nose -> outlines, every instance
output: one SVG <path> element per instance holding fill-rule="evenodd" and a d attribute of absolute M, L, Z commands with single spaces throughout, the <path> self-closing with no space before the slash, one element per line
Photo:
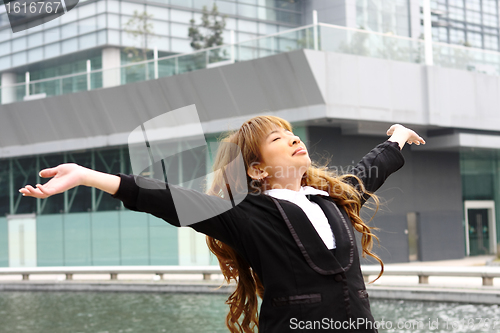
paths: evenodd
<path fill-rule="evenodd" d="M 295 135 L 293 135 L 290 139 L 290 145 L 292 146 L 296 144 L 299 144 L 301 141 L 299 137 Z"/>

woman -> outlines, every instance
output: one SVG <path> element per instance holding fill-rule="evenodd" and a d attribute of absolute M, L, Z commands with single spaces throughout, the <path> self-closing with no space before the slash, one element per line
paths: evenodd
<path fill-rule="evenodd" d="M 361 271 L 354 235 L 354 229 L 362 233 L 363 255 L 367 254 L 382 262 L 371 250 L 373 233 L 358 215 L 361 207 L 384 182 L 386 178 L 405 163 L 400 151 L 406 143 L 425 144 L 424 140 L 413 131 L 397 124 L 390 127 L 387 133 L 390 138 L 370 151 L 359 163 L 350 175 L 335 176 L 325 169 L 312 166 L 306 147 L 292 132 L 290 124 L 281 118 L 270 116 L 259 116 L 244 123 L 239 130 L 229 134 L 223 141 L 237 145 L 242 154 L 247 176 L 244 181 L 249 193 L 237 206 L 213 217 L 190 226 L 197 231 L 206 234 L 209 248 L 217 257 L 226 280 L 234 279 L 237 283 L 236 289 L 227 302 L 231 308 L 225 322 L 231 332 L 253 332 L 256 327 L 259 332 L 320 331 L 330 330 L 368 332 L 376 332 Z M 227 176 L 222 171 L 215 174 L 214 181 L 207 194 L 186 190 L 151 179 L 128 175 L 109 175 L 72 164 L 63 164 L 40 172 L 41 177 L 54 177 L 50 181 L 35 188 L 29 185 L 19 190 L 23 195 L 44 198 L 62 192 L 79 185 L 92 186 L 108 193 L 121 200 L 128 209 L 150 213 L 175 226 L 181 226 L 173 203 L 172 192 L 180 193 L 185 204 L 209 212 L 223 200 Z M 214 162 L 214 170 L 220 170 L 229 163 L 227 155 L 220 149 Z M 257 295 L 263 299 L 259 315 L 257 315 Z"/>

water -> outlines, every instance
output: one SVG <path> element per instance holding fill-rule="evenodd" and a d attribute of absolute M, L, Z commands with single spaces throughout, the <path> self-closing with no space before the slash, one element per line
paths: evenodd
<path fill-rule="evenodd" d="M 224 322 L 227 311 L 226 296 L 213 294 L 166 294 L 67 292 L 0 292 L 0 332 L 5 333 L 48 333 L 91 332 L 96 333 L 113 332 L 173 332 L 177 333 L 202 332 L 228 332 Z M 379 332 L 500 332 L 500 305 L 471 305 L 452 303 L 405 301 L 371 300 L 372 310 L 379 326 Z"/>

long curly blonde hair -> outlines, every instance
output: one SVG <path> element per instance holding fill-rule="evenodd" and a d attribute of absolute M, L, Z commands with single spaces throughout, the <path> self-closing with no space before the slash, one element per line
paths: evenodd
<path fill-rule="evenodd" d="M 246 175 L 246 179 L 227 179 L 227 177 L 243 177 L 239 172 L 222 172 L 234 158 L 234 151 L 229 150 L 231 145 L 238 148 L 242 155 L 245 171 L 254 163 L 261 161 L 260 148 L 262 140 L 274 127 L 281 127 L 292 132 L 291 124 L 282 118 L 271 116 L 259 116 L 246 121 L 238 130 L 227 133 L 221 142 L 229 145 L 221 146 L 217 152 L 213 165 L 214 177 L 211 185 L 205 193 L 224 197 L 225 192 L 227 200 L 228 183 L 239 184 L 240 188 L 232 189 L 237 191 L 245 188 L 249 192 L 263 192 L 265 183 L 257 182 Z M 235 280 L 236 288 L 225 303 L 229 305 L 229 312 L 226 318 L 226 325 L 232 333 L 238 332 L 251 333 L 258 328 L 258 302 L 257 295 L 263 299 L 264 288 L 258 277 L 247 262 L 233 248 L 214 238 L 207 236 L 206 241 L 210 250 L 217 258 L 226 283 Z M 360 179 L 353 175 L 338 175 L 328 170 L 327 166 L 318 166 L 312 163 L 302 177 L 301 186 L 307 185 L 328 192 L 336 204 L 344 208 L 348 214 L 354 229 L 362 234 L 361 240 L 363 257 L 370 256 L 377 260 L 381 266 L 381 271 L 377 279 L 382 275 L 384 266 L 382 260 L 371 251 L 373 246 L 373 239 L 378 239 L 372 232 L 375 228 L 369 227 L 360 217 L 360 210 L 363 202 L 370 197 L 374 199 L 376 206 L 375 213 L 378 208 L 379 202 L 375 195 L 366 191 Z"/>

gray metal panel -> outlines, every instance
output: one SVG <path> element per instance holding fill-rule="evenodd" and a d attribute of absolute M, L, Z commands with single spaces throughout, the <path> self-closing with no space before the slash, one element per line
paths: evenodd
<path fill-rule="evenodd" d="M 196 105 L 202 122 L 221 120 L 238 116 L 251 116 L 266 111 L 285 112 L 325 103 L 323 99 L 303 51 L 296 51 L 211 69 L 194 71 L 186 74 L 109 88 L 71 94 L 26 102 L 14 103 L 0 106 L 0 156 L 16 156 L 14 150 L 18 150 L 20 155 L 67 150 L 72 150 L 71 145 L 75 144 L 74 150 L 106 145 L 125 144 L 128 133 L 144 122 L 168 111 L 192 104 Z M 230 128 L 221 126 L 224 131 Z"/>
<path fill-rule="evenodd" d="M 429 124 L 438 126 L 488 130 L 498 130 L 500 127 L 500 114 L 498 111 L 500 107 L 499 95 L 500 91 L 500 77 L 454 69 L 437 67 L 428 67 L 429 115 Z"/>

